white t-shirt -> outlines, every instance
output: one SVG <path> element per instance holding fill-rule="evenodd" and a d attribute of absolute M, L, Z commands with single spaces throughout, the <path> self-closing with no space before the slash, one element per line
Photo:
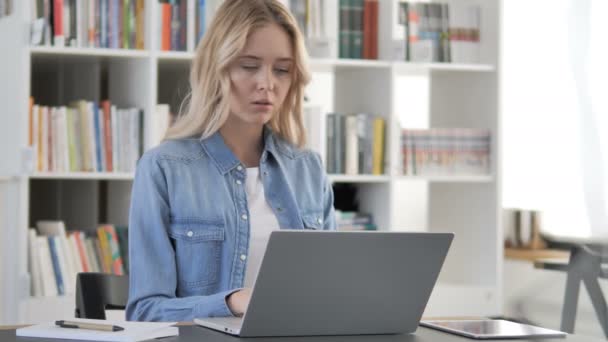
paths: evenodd
<path fill-rule="evenodd" d="M 250 288 L 252 287 L 260 267 L 263 255 L 265 251 L 271 232 L 280 228 L 277 218 L 266 200 L 262 183 L 259 172 L 259 168 L 247 168 L 246 185 L 246 190 L 250 222 L 250 231 L 249 254 L 247 258 L 247 262 L 244 286 Z"/>

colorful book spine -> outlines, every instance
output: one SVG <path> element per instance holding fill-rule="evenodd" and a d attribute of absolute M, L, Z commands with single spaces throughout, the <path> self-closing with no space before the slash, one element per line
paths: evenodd
<path fill-rule="evenodd" d="M 381 118 L 375 118 L 373 124 L 374 129 L 373 146 L 373 172 L 371 172 L 375 175 L 382 175 L 384 172 L 384 163 L 385 129 L 385 121 Z"/>
<path fill-rule="evenodd" d="M 351 0 L 350 7 L 350 36 L 349 34 L 350 42 L 350 54 L 349 58 L 360 59 L 363 57 L 363 20 L 364 0 Z"/>
<path fill-rule="evenodd" d="M 106 273 L 111 273 L 111 262 L 112 264 L 111 255 L 109 249 L 108 240 L 107 235 L 103 227 L 99 227 L 97 231 L 99 241 L 101 249 L 102 270 Z"/>
<path fill-rule="evenodd" d="M 118 275 L 124 275 L 124 270 L 122 258 L 120 251 L 118 238 L 115 229 L 113 225 L 104 225 L 98 228 L 98 230 L 103 237 L 103 241 L 100 236 L 100 241 L 102 244 L 102 248 L 105 248 L 106 259 L 109 264 L 109 269 L 111 273 Z"/>
<path fill-rule="evenodd" d="M 141 50 L 145 48 L 145 36 L 144 32 L 145 22 L 145 5 L 144 0 L 136 0 L 135 19 L 135 42 L 136 48 Z"/>
<path fill-rule="evenodd" d="M 351 4 L 350 0 L 340 0 L 339 3 L 339 58 L 350 58 L 351 54 L 351 17 L 350 13 L 351 9 Z"/>
<path fill-rule="evenodd" d="M 65 24 L 63 19 L 64 15 L 64 4 L 63 0 L 53 0 L 53 10 L 52 14 L 53 18 L 53 45 L 59 47 L 65 47 L 64 24 Z"/>
<path fill-rule="evenodd" d="M 52 236 L 48 236 L 47 239 L 49 246 L 52 261 L 53 269 L 55 276 L 57 289 L 59 295 L 63 295 L 66 293 L 65 291 L 62 272 L 61 271 L 59 256 L 60 251 L 58 249 L 55 238 Z"/>
<path fill-rule="evenodd" d="M 196 26 L 197 36 L 197 42 L 199 42 L 202 38 L 205 32 L 206 26 L 206 22 L 205 17 L 206 13 L 205 8 L 205 0 L 198 0 L 197 13 L 197 22 Z"/>

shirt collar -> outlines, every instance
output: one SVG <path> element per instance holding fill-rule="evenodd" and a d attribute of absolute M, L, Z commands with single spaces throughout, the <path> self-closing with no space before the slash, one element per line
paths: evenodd
<path fill-rule="evenodd" d="M 222 174 L 225 174 L 242 164 L 226 144 L 219 130 L 206 139 L 201 139 L 201 145 L 214 162 Z M 261 162 L 265 162 L 269 154 L 273 155 L 273 157 L 277 158 L 279 149 L 290 157 L 293 157 L 293 151 L 284 143 L 277 141 L 277 138 L 269 127 L 264 126 L 263 137 L 264 135 L 264 150 L 261 157 Z"/>

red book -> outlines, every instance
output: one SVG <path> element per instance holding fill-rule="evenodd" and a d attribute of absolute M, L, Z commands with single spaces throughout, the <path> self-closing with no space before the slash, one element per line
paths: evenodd
<path fill-rule="evenodd" d="M 371 35 L 370 54 L 370 59 L 378 59 L 378 22 L 379 8 L 379 4 L 378 0 L 372 0 L 370 8 L 371 8 L 371 30 L 370 37 Z"/>
<path fill-rule="evenodd" d="M 80 258 L 82 266 L 83 272 L 89 272 L 90 268 L 88 259 L 86 251 L 84 244 L 84 237 L 83 233 L 79 231 L 76 231 L 72 233 L 75 237 L 76 245 Z"/>
<path fill-rule="evenodd" d="M 365 0 L 364 4 L 363 15 L 363 46 L 362 57 L 365 59 L 371 59 L 371 49 L 372 39 L 371 35 L 372 31 L 372 22 L 371 18 L 372 14 L 372 0 Z"/>
<path fill-rule="evenodd" d="M 161 6 L 161 13 L 162 17 L 161 28 L 161 51 L 167 51 L 171 50 L 171 10 L 172 12 L 171 4 L 167 3 L 163 3 Z"/>
<path fill-rule="evenodd" d="M 101 106 L 103 115 L 104 125 L 104 139 L 103 143 L 105 147 L 105 155 L 107 172 L 113 172 L 113 164 L 112 137 L 111 114 L 111 104 L 109 100 L 105 100 L 101 102 Z"/>
<path fill-rule="evenodd" d="M 53 41 L 54 45 L 61 47 L 65 46 L 64 28 L 63 17 L 64 4 L 63 0 L 53 0 L 53 36 L 54 34 Z"/>

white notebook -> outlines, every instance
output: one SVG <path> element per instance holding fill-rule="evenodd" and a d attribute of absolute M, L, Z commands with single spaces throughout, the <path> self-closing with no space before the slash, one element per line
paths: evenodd
<path fill-rule="evenodd" d="M 172 326 L 177 322 L 137 322 L 115 321 L 69 318 L 70 321 L 74 321 L 116 325 L 124 328 L 124 331 L 113 332 L 79 329 L 64 328 L 56 326 L 54 321 L 22 328 L 16 330 L 16 335 L 24 337 L 41 337 L 48 338 L 69 339 L 103 341 L 133 342 L 163 337 L 174 336 L 180 335 L 177 327 Z"/>

